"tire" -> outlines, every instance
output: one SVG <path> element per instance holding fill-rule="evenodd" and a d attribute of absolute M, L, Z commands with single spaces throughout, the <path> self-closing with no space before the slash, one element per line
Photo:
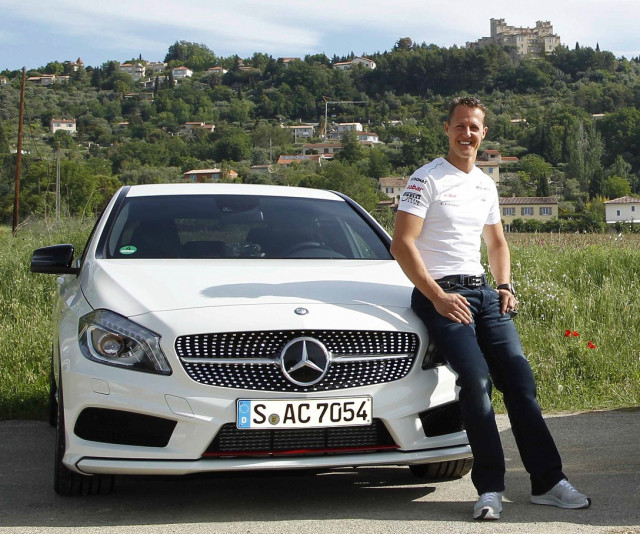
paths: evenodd
<path fill-rule="evenodd" d="M 51 359 L 50 378 L 49 388 L 48 409 L 48 419 L 50 426 L 55 428 L 57 426 L 58 418 L 57 386 L 56 385 L 54 372 L 53 353 L 52 349 Z"/>
<path fill-rule="evenodd" d="M 55 452 L 54 463 L 54 489 L 57 494 L 63 496 L 107 494 L 113 490 L 114 482 L 114 475 L 83 475 L 70 470 L 62 462 L 66 448 L 63 395 L 62 394 L 62 388 L 60 383 L 57 405 L 57 418 Z"/>
<path fill-rule="evenodd" d="M 463 459 L 443 462 L 411 465 L 409 467 L 413 475 L 426 480 L 437 481 L 441 481 L 452 480 L 460 478 L 467 474 L 471 470 L 473 463 L 473 458 Z"/>

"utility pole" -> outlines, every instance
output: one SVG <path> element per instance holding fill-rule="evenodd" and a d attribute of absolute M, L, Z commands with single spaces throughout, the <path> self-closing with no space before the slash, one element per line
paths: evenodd
<path fill-rule="evenodd" d="M 16 234 L 19 220 L 19 196 L 20 184 L 21 166 L 22 144 L 22 133 L 24 109 L 24 100 L 26 77 L 26 66 L 23 68 L 22 75 L 21 94 L 19 116 L 19 124 L 16 160 L 16 168 L 15 191 L 14 200 L 13 223 L 12 229 L 14 237 Z"/>
<path fill-rule="evenodd" d="M 329 98 L 322 96 L 325 103 L 325 119 L 322 137 L 326 139 L 327 135 L 328 108 L 328 104 L 364 104 L 369 102 L 367 101 L 331 101 L 327 99 Z"/>
<path fill-rule="evenodd" d="M 60 159 L 61 153 L 60 148 L 60 144 L 61 143 L 57 142 L 56 159 L 56 175 L 55 198 L 55 210 L 56 224 L 59 220 L 60 208 Z"/>

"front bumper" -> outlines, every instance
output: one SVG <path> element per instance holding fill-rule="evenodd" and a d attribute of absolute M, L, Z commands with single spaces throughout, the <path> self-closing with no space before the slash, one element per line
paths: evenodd
<path fill-rule="evenodd" d="M 332 468 L 366 466 L 410 465 L 457 460 L 471 457 L 471 448 L 467 445 L 441 449 L 403 452 L 397 451 L 363 455 L 344 455 L 313 457 L 306 457 L 302 459 L 264 458 L 250 459 L 206 459 L 190 461 L 128 459 L 123 458 L 111 459 L 86 457 L 79 460 L 76 464 L 77 471 L 87 474 L 147 475 L 183 475 L 207 472 L 230 472 L 260 470 L 279 470 Z"/>

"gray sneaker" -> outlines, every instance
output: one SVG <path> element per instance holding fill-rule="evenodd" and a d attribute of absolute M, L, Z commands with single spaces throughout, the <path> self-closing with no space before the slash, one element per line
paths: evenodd
<path fill-rule="evenodd" d="M 474 519 L 489 520 L 495 520 L 500 518 L 500 514 L 502 511 L 502 492 L 488 492 L 481 495 L 476 503 L 475 502 L 473 517 Z"/>
<path fill-rule="evenodd" d="M 583 494 L 578 491 L 565 479 L 563 479 L 547 492 L 541 495 L 531 495 L 531 502 L 535 504 L 548 505 L 569 509 L 573 509 L 586 508 L 590 506 L 591 500 Z"/>

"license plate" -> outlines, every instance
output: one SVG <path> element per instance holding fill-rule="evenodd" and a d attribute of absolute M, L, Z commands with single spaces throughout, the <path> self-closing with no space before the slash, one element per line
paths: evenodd
<path fill-rule="evenodd" d="M 319 399 L 279 400 L 237 400 L 237 417 L 236 424 L 238 429 L 272 429 L 295 428 L 314 428 L 371 425 L 372 421 L 372 398 L 368 396 L 359 397 Z"/>

